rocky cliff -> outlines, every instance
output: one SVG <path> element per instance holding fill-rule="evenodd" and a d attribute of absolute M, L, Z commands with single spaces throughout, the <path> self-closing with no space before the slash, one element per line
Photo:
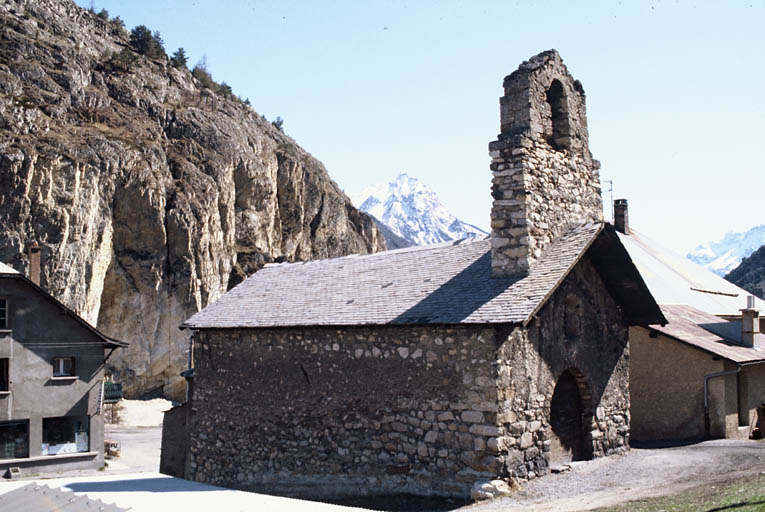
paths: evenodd
<path fill-rule="evenodd" d="M 184 383 L 176 374 L 187 365 L 188 337 L 177 325 L 267 261 L 322 258 L 384 250 L 384 241 L 371 218 L 355 209 L 320 163 L 241 101 L 203 87 L 185 67 L 173 68 L 166 59 L 151 60 L 130 52 L 126 30 L 65 0 L 5 0 L 0 3 L 0 175 L 0 222 L 5 230 L 0 240 L 0 259 L 21 271 L 27 271 L 26 249 L 35 239 L 41 244 L 43 259 L 42 286 L 108 335 L 130 342 L 130 348 L 119 351 L 110 360 L 116 375 L 134 397 L 152 390 L 179 397 Z M 133 60 L 125 69 L 114 65 L 109 57 L 122 52 Z"/>

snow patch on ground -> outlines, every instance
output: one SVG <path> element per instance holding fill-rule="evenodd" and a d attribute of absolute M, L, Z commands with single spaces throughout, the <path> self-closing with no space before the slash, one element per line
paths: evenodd
<path fill-rule="evenodd" d="M 123 400 L 120 402 L 119 417 L 120 418 L 119 425 L 129 427 L 142 427 L 161 426 L 163 419 L 163 413 L 173 407 L 173 402 L 160 398 L 150 400 Z"/>

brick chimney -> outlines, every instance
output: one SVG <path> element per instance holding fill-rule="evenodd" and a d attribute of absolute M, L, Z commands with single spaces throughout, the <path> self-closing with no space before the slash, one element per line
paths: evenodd
<path fill-rule="evenodd" d="M 548 50 L 521 64 L 518 69 L 504 79 L 504 94 L 500 99 L 501 132 L 497 140 L 488 144 L 491 157 L 493 203 L 491 217 L 492 239 L 492 275 L 500 277 L 525 275 L 550 244 L 572 226 L 581 223 L 603 220 L 598 169 L 600 165 L 589 152 L 584 90 L 580 82 L 572 79 L 556 50 Z"/>
<path fill-rule="evenodd" d="M 40 246 L 35 240 L 28 249 L 29 265 L 29 279 L 34 283 L 39 286 L 40 284 L 40 274 L 41 270 L 40 263 Z"/>
<path fill-rule="evenodd" d="M 765 341 L 760 333 L 760 326 L 759 311 L 755 307 L 755 298 L 751 295 L 747 297 L 747 307 L 740 310 L 742 314 L 742 328 L 741 337 L 743 345 L 751 348 L 765 346 Z"/>
<path fill-rule="evenodd" d="M 613 222 L 616 230 L 624 234 L 629 235 L 630 233 L 628 219 L 628 204 L 626 199 L 616 199 L 614 202 L 614 217 Z"/>

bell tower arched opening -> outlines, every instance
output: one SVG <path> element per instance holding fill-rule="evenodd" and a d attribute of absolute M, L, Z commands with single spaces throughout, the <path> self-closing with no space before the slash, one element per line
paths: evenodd
<path fill-rule="evenodd" d="M 565 90 L 560 80 L 554 79 L 546 92 L 546 102 L 550 105 L 551 115 L 550 119 L 551 125 L 547 139 L 548 143 L 556 150 L 571 149 L 571 125 L 569 117 L 569 109 Z"/>

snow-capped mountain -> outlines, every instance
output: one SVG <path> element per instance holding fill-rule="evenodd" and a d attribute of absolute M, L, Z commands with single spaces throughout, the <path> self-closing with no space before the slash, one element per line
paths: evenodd
<path fill-rule="evenodd" d="M 466 238 L 485 237 L 487 233 L 473 225 L 465 223 L 453 216 L 439 200 L 437 196 L 429 187 L 419 180 L 402 172 L 395 180 L 389 183 L 375 185 L 365 188 L 361 193 L 350 196 L 354 205 L 363 211 L 370 214 L 389 227 L 392 232 L 414 245 L 425 245 Z"/>
<path fill-rule="evenodd" d="M 701 244 L 691 251 L 687 256 L 691 260 L 705 267 L 719 275 L 724 276 L 739 265 L 742 259 L 749 256 L 756 250 L 765 244 L 765 224 L 753 228 L 743 233 L 728 233 L 720 240 L 716 242 L 708 242 Z"/>

